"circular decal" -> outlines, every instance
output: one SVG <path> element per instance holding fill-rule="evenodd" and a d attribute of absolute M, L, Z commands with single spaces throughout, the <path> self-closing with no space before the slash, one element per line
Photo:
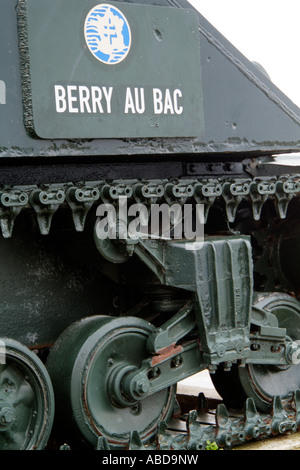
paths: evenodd
<path fill-rule="evenodd" d="M 86 17 L 84 31 L 86 43 L 91 53 L 100 61 L 107 64 L 117 64 L 124 60 L 130 50 L 131 42 L 131 31 L 127 20 L 123 13 L 116 7 L 106 4 L 99 4 L 92 9 Z"/>

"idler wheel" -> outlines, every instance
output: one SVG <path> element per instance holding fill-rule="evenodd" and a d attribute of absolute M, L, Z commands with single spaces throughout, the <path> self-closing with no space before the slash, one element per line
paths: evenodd
<path fill-rule="evenodd" d="M 41 450 L 46 446 L 52 428 L 54 413 L 54 396 L 51 382 L 46 369 L 38 357 L 23 345 L 11 339 L 3 338 L 1 342 L 0 381 L 0 450 Z"/>
<path fill-rule="evenodd" d="M 280 396 L 283 402 L 291 399 L 295 390 L 300 388 L 300 358 L 299 352 L 294 351 L 294 359 L 290 365 L 280 367 L 271 365 L 249 364 L 244 367 L 233 366 L 230 372 L 226 372 L 219 367 L 216 373 L 211 377 L 216 389 L 228 405 L 234 408 L 241 408 L 249 397 L 253 398 L 258 409 L 265 412 L 269 412 L 271 407 L 274 396 Z M 300 302 L 287 295 L 276 293 L 274 294 L 266 294 L 255 304 L 258 308 L 266 310 L 270 312 L 276 316 L 278 320 L 278 326 L 287 330 L 287 336 L 300 345 Z"/>
<path fill-rule="evenodd" d="M 115 318 L 103 316 L 95 316 L 86 318 L 72 325 L 63 332 L 56 342 L 48 358 L 47 365 L 54 387 L 58 410 L 58 428 L 64 427 L 64 436 L 69 429 L 72 442 L 78 443 L 79 436 L 95 447 L 99 437 L 104 436 L 113 448 L 121 448 L 127 446 L 131 431 L 138 431 L 143 443 L 146 444 L 154 438 L 159 421 L 169 419 L 173 412 L 175 396 L 175 388 L 171 387 L 146 397 L 140 401 L 129 403 L 120 399 L 123 390 L 119 389 L 119 397 L 113 395 L 121 371 L 130 371 L 141 366 L 142 362 L 148 355 L 146 348 L 147 337 L 154 329 L 152 325 L 141 319 L 133 317 Z"/>

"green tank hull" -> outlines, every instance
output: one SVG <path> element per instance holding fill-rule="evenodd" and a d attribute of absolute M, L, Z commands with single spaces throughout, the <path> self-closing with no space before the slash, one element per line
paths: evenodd
<path fill-rule="evenodd" d="M 248 61 L 185 0 L 110 1 L 102 4 L 89 0 L 9 0 L 1 2 L 0 33 L 0 221 L 1 232 L 0 305 L 0 448 L 9 449 L 69 448 L 126 449 L 202 449 L 208 439 L 223 448 L 255 438 L 299 429 L 299 363 L 300 315 L 298 269 L 300 172 L 298 166 L 279 165 L 273 156 L 300 151 L 300 110 L 274 85 L 261 67 Z M 174 439 L 167 431 L 167 423 L 176 413 L 176 384 L 181 380 L 207 368 L 224 403 L 217 411 L 217 426 L 204 433 L 193 411 L 187 422 L 187 433 Z M 225 407 L 241 408 L 246 401 L 244 420 L 232 421 Z"/>

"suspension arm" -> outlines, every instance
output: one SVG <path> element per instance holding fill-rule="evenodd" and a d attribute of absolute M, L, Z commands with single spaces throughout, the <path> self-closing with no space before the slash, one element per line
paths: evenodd
<path fill-rule="evenodd" d="M 195 340 L 179 346 L 174 346 L 166 349 L 160 354 L 144 360 L 140 369 L 127 367 L 127 368 L 121 367 L 115 370 L 109 381 L 110 393 L 120 406 L 131 406 L 138 401 L 142 400 L 147 396 L 169 387 L 186 378 L 204 369 L 202 357 L 202 353 L 199 346 L 199 342 Z"/>

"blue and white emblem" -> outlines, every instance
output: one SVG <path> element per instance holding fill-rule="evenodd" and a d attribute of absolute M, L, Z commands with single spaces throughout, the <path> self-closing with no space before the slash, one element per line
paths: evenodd
<path fill-rule="evenodd" d="M 131 31 L 127 20 L 123 13 L 117 8 L 111 5 L 105 4 L 99 4 L 92 9 L 88 14 L 85 21 L 84 32 L 87 45 L 91 53 L 100 61 L 107 64 L 117 64 L 124 60 L 129 52 L 131 44 Z"/>

